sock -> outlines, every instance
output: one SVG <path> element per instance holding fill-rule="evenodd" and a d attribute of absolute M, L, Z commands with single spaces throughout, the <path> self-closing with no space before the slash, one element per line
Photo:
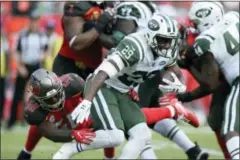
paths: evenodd
<path fill-rule="evenodd" d="M 104 159 L 114 159 L 115 151 L 115 149 L 113 148 L 104 148 Z"/>
<path fill-rule="evenodd" d="M 24 150 L 25 152 L 30 154 L 36 146 L 39 141 L 41 138 L 42 137 L 39 133 L 37 129 L 37 126 L 33 125 L 31 125 L 28 132 L 28 135 Z"/>
<path fill-rule="evenodd" d="M 63 144 L 61 148 L 54 154 L 52 159 L 69 159 L 74 155 L 78 153 L 86 150 L 90 150 L 106 148 L 116 147 L 121 144 L 124 140 L 125 139 L 124 134 L 125 133 L 121 130 L 116 129 L 112 130 L 99 130 L 94 133 L 96 133 L 96 137 L 94 138 L 92 143 L 88 144 L 89 145 L 76 142 L 67 143 Z"/>
<path fill-rule="evenodd" d="M 195 146 L 195 145 L 188 137 L 183 131 L 178 128 L 176 123 L 175 120 L 169 119 L 164 119 L 164 120 L 157 122 L 155 126 L 154 125 L 154 130 L 159 133 L 163 136 L 167 138 L 168 138 L 174 142 L 181 148 L 186 152 L 186 151 Z"/>
<path fill-rule="evenodd" d="M 145 147 L 141 153 L 140 156 L 141 154 L 141 159 L 158 159 L 156 156 L 150 143 L 149 142 L 146 146 L 145 144 Z"/>
<path fill-rule="evenodd" d="M 235 136 L 233 137 L 226 142 L 226 145 L 229 153 L 231 157 L 231 159 L 240 159 L 240 154 L 239 141 L 239 139 L 240 141 L 239 136 Z"/>
<path fill-rule="evenodd" d="M 78 152 L 84 151 L 87 150 L 99 149 L 106 148 L 116 147 L 122 143 L 125 139 L 123 131 L 121 130 L 115 129 L 117 130 L 99 130 L 94 133 L 96 133 L 96 137 L 93 140 L 93 142 L 87 145 L 88 144 L 77 143 L 76 147 L 77 147 Z"/>
<path fill-rule="evenodd" d="M 219 145 L 224 155 L 225 159 L 230 159 L 231 158 L 230 155 L 227 150 L 226 145 L 222 137 L 221 138 L 221 134 L 220 131 L 216 131 L 215 134 Z"/>
<path fill-rule="evenodd" d="M 158 122 L 159 121 L 164 119 L 173 117 L 175 113 L 174 109 L 169 107 L 163 107 L 159 108 L 144 108 L 140 110 L 144 113 L 146 120 L 147 124 L 150 125 Z"/>
<path fill-rule="evenodd" d="M 119 159 L 137 159 L 141 152 L 145 148 L 146 144 L 148 144 L 151 140 L 151 133 L 146 123 L 139 123 L 131 128 L 128 132 L 129 138 L 127 142 L 123 147 L 119 157 Z"/>

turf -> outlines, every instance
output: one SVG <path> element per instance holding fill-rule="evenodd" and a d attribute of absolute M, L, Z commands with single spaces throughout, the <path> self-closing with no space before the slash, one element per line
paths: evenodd
<path fill-rule="evenodd" d="M 1 131 L 1 159 L 16 159 L 19 152 L 23 147 L 26 139 L 27 133 L 28 128 L 17 128 L 12 131 Z M 199 145 L 207 151 L 208 151 L 210 155 L 210 159 L 223 159 L 223 156 L 217 143 L 214 135 L 212 131 L 207 127 L 202 127 L 197 129 L 190 127 L 186 126 L 181 127 L 193 141 L 197 141 Z M 159 159 L 185 159 L 187 158 L 183 151 L 176 145 L 168 140 L 160 136 L 153 132 L 153 137 L 152 142 L 154 149 Z M 32 159 L 51 159 L 52 155 L 58 150 L 61 145 L 60 143 L 54 143 L 44 138 L 43 138 L 33 152 Z M 96 158 L 101 159 L 103 158 L 103 154 L 102 150 L 97 150 L 95 151 L 88 151 L 81 153 L 77 154 L 73 159 L 85 159 Z M 117 154 L 119 154 L 120 147 L 118 147 Z"/>

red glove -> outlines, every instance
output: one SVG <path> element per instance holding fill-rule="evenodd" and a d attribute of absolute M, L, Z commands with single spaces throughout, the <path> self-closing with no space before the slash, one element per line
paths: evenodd
<path fill-rule="evenodd" d="M 85 144 L 90 144 L 93 140 L 94 137 L 96 137 L 96 135 L 93 131 L 93 128 L 89 129 L 85 129 L 77 130 L 72 130 L 72 135 L 74 139 L 78 142 Z"/>
<path fill-rule="evenodd" d="M 132 99 L 132 100 L 137 101 L 139 101 L 139 96 L 137 92 L 133 89 L 132 88 L 129 92 L 129 94 Z"/>
<path fill-rule="evenodd" d="M 170 94 L 166 94 L 162 97 L 160 97 L 158 103 L 159 101 L 159 106 L 165 106 L 170 104 L 170 103 L 173 99 L 177 99 L 175 94 L 173 93 L 168 93 Z"/>

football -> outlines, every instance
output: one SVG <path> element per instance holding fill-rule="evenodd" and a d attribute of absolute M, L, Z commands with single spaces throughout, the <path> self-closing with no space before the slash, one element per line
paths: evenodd
<path fill-rule="evenodd" d="M 165 71 L 162 75 L 161 79 L 160 84 L 165 84 L 166 86 L 166 83 L 162 81 L 164 79 L 162 78 L 169 80 L 173 82 L 174 80 L 174 79 L 171 75 L 172 72 L 168 71 Z"/>

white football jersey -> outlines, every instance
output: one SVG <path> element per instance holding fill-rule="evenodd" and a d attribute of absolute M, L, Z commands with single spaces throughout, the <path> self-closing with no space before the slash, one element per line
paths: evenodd
<path fill-rule="evenodd" d="M 223 20 L 206 31 L 200 34 L 195 41 L 194 47 L 195 49 L 196 54 L 200 56 L 201 55 L 205 52 L 209 51 L 213 54 L 221 70 L 229 84 L 231 85 L 235 78 L 239 76 L 239 13 L 235 12 L 227 12 L 229 13 L 225 14 Z"/>
<path fill-rule="evenodd" d="M 147 79 L 155 76 L 156 73 L 166 67 L 174 65 L 176 61 L 178 53 L 178 47 L 174 47 L 174 50 L 170 50 L 168 51 L 175 54 L 168 57 L 158 56 L 153 53 L 150 47 L 147 43 L 144 37 L 144 30 L 141 31 L 137 32 L 125 37 L 114 50 L 113 49 L 106 59 L 114 59 L 115 54 L 116 55 L 120 56 L 123 62 L 124 62 L 125 68 L 122 70 L 115 76 L 105 81 L 106 84 L 119 91 L 123 93 L 127 92 L 132 88 L 136 87 Z"/>

